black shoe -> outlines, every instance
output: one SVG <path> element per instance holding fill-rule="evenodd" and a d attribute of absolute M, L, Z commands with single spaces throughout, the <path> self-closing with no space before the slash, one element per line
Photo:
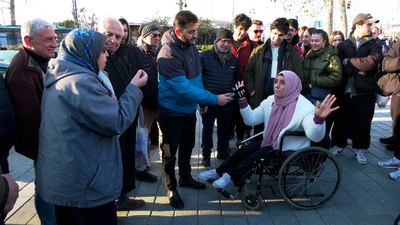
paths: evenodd
<path fill-rule="evenodd" d="M 389 137 L 383 138 L 379 138 L 379 141 L 384 144 L 393 144 L 395 140 L 395 137 L 393 136 Z"/>
<path fill-rule="evenodd" d="M 129 197 L 127 200 L 122 201 L 118 201 L 116 205 L 116 210 L 119 211 L 128 211 L 135 210 L 144 206 L 145 206 L 145 202 L 144 200 L 140 200 L 134 199 Z"/>
<path fill-rule="evenodd" d="M 202 166 L 207 168 L 210 167 L 210 159 L 203 158 L 202 162 Z"/>
<path fill-rule="evenodd" d="M 184 203 L 183 201 L 176 190 L 172 191 L 168 191 L 168 195 L 169 201 L 171 206 L 177 209 L 183 209 L 184 207 Z"/>
<path fill-rule="evenodd" d="M 395 151 L 399 149 L 400 147 L 397 145 L 393 144 L 389 144 L 385 146 L 386 150 L 391 151 Z"/>
<path fill-rule="evenodd" d="M 206 187 L 207 186 L 203 183 L 199 182 L 195 180 L 191 177 L 187 179 L 183 179 L 181 178 L 179 179 L 179 183 L 180 187 L 189 187 L 195 189 L 205 189 Z"/>
<path fill-rule="evenodd" d="M 146 182 L 152 183 L 156 182 L 158 178 L 156 177 L 158 176 L 156 176 L 145 170 L 146 171 L 137 171 L 135 176 L 136 180 L 138 180 Z"/>

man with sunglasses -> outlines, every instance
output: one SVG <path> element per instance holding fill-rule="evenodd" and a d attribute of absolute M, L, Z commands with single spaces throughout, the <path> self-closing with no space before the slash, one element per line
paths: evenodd
<path fill-rule="evenodd" d="M 248 31 L 249 39 L 255 42 L 259 45 L 263 44 L 264 43 L 262 39 L 263 39 L 263 34 L 264 30 L 263 23 L 261 20 L 252 20 L 252 24 L 249 29 Z"/>
<path fill-rule="evenodd" d="M 156 58 L 160 47 L 161 35 L 159 26 L 153 23 L 144 24 L 139 27 L 139 31 L 140 35 L 138 45 L 139 48 L 143 54 L 143 62 L 142 66 L 148 75 L 148 79 L 146 85 L 141 88 L 143 95 L 142 106 L 144 114 L 144 127 L 146 127 L 149 133 L 151 131 L 152 125 L 155 120 L 158 108 L 158 70 L 156 62 Z M 147 182 L 157 182 L 157 177 L 146 170 L 146 165 L 136 165 L 136 179 Z"/>

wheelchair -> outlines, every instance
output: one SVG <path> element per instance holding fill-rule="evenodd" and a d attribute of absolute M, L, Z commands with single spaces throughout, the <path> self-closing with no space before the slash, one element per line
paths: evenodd
<path fill-rule="evenodd" d="M 217 189 L 220 194 L 231 200 L 236 199 L 241 193 L 241 201 L 245 208 L 254 211 L 259 211 L 262 207 L 264 199 L 261 192 L 261 188 L 264 187 L 270 188 L 274 196 L 281 197 L 292 206 L 299 209 L 314 209 L 320 207 L 331 199 L 335 194 L 339 187 L 341 179 L 341 172 L 337 161 L 327 150 L 321 147 L 313 146 L 308 147 L 295 151 L 282 151 L 284 138 L 291 136 L 305 136 L 304 131 L 287 131 L 282 135 L 279 148 L 271 151 L 266 159 L 261 159 L 254 164 L 251 170 L 246 173 L 239 183 L 237 192 L 234 196 L 226 190 L 222 189 Z M 278 181 L 280 195 L 278 195 L 272 186 L 263 186 L 262 182 L 264 174 L 268 175 Z M 253 176 L 256 178 L 256 188 L 252 191 L 250 183 Z"/>

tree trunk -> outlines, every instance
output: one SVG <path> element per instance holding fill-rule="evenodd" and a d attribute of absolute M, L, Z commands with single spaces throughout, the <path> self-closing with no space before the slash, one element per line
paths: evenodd
<path fill-rule="evenodd" d="M 78 12 L 78 10 L 76 0 L 72 0 L 72 13 L 74 20 L 74 26 L 75 28 L 79 28 Z"/>
<path fill-rule="evenodd" d="M 10 20 L 11 24 L 12 25 L 16 25 L 16 20 L 15 9 L 15 5 L 14 0 L 10 0 L 10 10 L 11 22 Z"/>
<path fill-rule="evenodd" d="M 326 15 L 324 28 L 328 35 L 332 32 L 332 26 L 333 10 L 333 0 L 324 0 L 324 3 L 327 10 L 327 14 Z"/>
<path fill-rule="evenodd" d="M 348 35 L 347 23 L 347 19 L 346 6 L 346 0 L 340 0 L 340 11 L 341 25 L 341 29 L 346 39 Z"/>

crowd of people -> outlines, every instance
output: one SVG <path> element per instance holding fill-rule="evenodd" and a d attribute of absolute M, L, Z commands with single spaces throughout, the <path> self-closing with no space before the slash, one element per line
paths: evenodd
<path fill-rule="evenodd" d="M 389 47 L 379 36 L 378 20 L 366 13 L 360 13 L 354 18 L 349 38 L 339 31 L 330 33 L 314 27 L 300 27 L 296 19 L 278 18 L 270 23 L 268 38 L 264 40 L 264 23 L 241 13 L 233 19 L 233 31 L 220 29 L 210 50 L 199 52 L 196 47 L 199 19 L 192 11 L 180 11 L 175 16 L 172 28 L 162 34 L 159 26 L 151 22 L 140 26 L 138 41 L 132 44 L 128 21 L 109 17 L 100 20 L 95 30 L 77 29 L 70 32 L 58 47 L 53 26 L 42 19 L 29 20 L 20 28 L 23 46 L 11 62 L 5 78 L 0 77 L 1 105 L 0 111 L 1 129 L 0 161 L 3 178 L 0 183 L 0 213 L 2 222 L 18 198 L 18 186 L 9 174 L 7 155 L 13 144 L 17 152 L 33 160 L 35 173 L 35 206 L 42 225 L 117 224 L 117 211 L 139 209 L 146 203 L 128 195 L 135 187 L 135 180 L 153 183 L 159 178 L 151 173 L 151 165 L 135 164 L 135 150 L 139 113 L 143 112 L 143 124 L 147 131 L 159 130 L 159 147 L 164 180 L 170 205 L 181 210 L 185 205 L 177 188 L 206 189 L 205 180 L 215 179 L 213 186 L 223 188 L 232 182 L 236 184 L 256 160 L 265 156 L 279 144 L 279 138 L 285 130 L 305 131 L 307 140 L 285 143 L 283 151 L 295 151 L 314 142 L 330 149 L 332 154 L 338 156 L 344 152 L 348 139 L 352 140 L 351 148 L 359 165 L 369 163 L 365 154 L 370 147 L 371 125 L 376 97 L 375 86 L 367 81 L 381 71 L 400 74 L 400 41 Z M 202 165 L 209 169 L 214 143 L 213 136 L 214 124 L 217 120 L 217 159 L 223 160 L 218 168 L 207 170 L 199 174 L 199 181 L 193 177 L 190 160 L 195 143 L 197 111 L 202 115 Z M 393 136 L 379 139 L 394 153 L 394 157 L 377 163 L 383 168 L 400 168 L 400 97 L 393 93 L 391 97 L 391 114 L 393 121 Z M 238 146 L 252 134 L 262 135 L 235 152 L 228 143 L 235 134 Z M 400 181 L 400 169 L 388 174 L 395 180 Z M 178 179 L 175 169 L 178 164 Z"/>

